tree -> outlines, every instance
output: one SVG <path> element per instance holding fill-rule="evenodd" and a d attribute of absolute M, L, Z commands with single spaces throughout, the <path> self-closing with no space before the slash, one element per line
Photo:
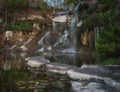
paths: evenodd
<path fill-rule="evenodd" d="M 100 35 L 98 39 L 96 47 L 96 51 L 98 52 L 102 59 L 112 58 L 116 58 L 119 57 L 120 49 L 120 26 L 119 28 L 120 23 L 119 25 L 120 17 L 119 19 L 120 14 L 119 10 L 117 8 L 117 0 L 99 0 L 100 4 L 101 2 L 102 7 L 99 13 L 98 14 L 98 18 L 100 25 Z"/>
<path fill-rule="evenodd" d="M 47 14 L 49 7 L 47 3 L 48 2 L 46 2 L 43 0 L 38 0 L 38 5 L 37 3 L 38 6 L 36 7 L 39 7 L 41 11 L 41 13 L 45 16 Z"/>
<path fill-rule="evenodd" d="M 13 12 L 14 13 L 15 10 L 27 4 L 27 2 L 23 0 L 0 0 L 1 7 L 4 9 L 5 13 L 5 24 L 7 24 L 8 19 L 7 18 L 9 13 L 13 14 L 13 17 L 14 17 L 14 16 Z"/>

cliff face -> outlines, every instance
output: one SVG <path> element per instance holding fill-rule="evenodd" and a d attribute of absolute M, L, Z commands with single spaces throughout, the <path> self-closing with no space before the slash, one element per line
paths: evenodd
<path fill-rule="evenodd" d="M 102 26 L 104 26 L 103 23 L 104 22 L 106 21 L 101 20 L 99 16 L 98 15 L 109 11 L 112 7 L 108 4 L 112 3 L 112 0 L 108 1 L 110 0 L 106 0 L 106 2 L 100 2 L 100 0 L 83 0 L 85 1 L 81 1 L 79 7 L 78 13 L 78 17 L 79 21 L 82 21 L 82 26 L 77 29 L 78 30 L 77 33 L 78 31 L 77 36 L 77 42 L 78 48 L 85 47 L 95 48 L 96 40 L 96 39 L 99 34 L 99 30 L 100 32 L 99 28 Z M 115 10 L 117 14 L 116 14 L 117 16 L 113 24 L 116 25 L 120 25 L 120 17 L 119 19 L 120 11 L 120 0 L 116 0 L 116 5 Z M 109 17 L 111 17 L 110 15 Z"/>

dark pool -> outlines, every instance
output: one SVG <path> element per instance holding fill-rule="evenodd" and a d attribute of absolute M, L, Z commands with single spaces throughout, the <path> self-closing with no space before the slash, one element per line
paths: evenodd
<path fill-rule="evenodd" d="M 79 67 L 83 65 L 84 64 L 94 64 L 94 59 L 92 55 L 93 54 L 88 54 L 74 53 L 54 53 L 54 55 L 49 58 L 48 59 L 52 62 L 57 62 L 58 63 L 71 65 Z"/>

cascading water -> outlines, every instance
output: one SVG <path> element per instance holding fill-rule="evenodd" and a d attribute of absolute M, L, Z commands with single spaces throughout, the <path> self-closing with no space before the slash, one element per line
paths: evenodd
<path fill-rule="evenodd" d="M 67 30 L 67 28 L 64 32 L 64 33 L 56 31 L 57 32 L 59 33 L 59 36 L 57 41 L 53 43 L 55 43 L 56 44 L 48 45 L 43 42 L 44 40 L 44 39 L 48 38 L 49 34 L 50 36 L 52 32 L 48 31 L 41 39 L 42 40 L 39 40 L 38 44 L 44 46 L 38 51 L 40 52 L 44 52 L 46 46 L 48 51 L 49 49 L 49 51 L 57 47 L 60 47 L 57 49 L 60 49 L 60 53 L 61 52 L 76 53 L 77 47 L 77 29 L 78 25 L 79 27 L 83 24 L 82 23 L 81 21 L 78 21 L 78 14 L 80 3 L 79 3 L 75 9 L 74 9 L 72 18 L 70 28 L 70 30 Z M 65 19 L 65 17 L 64 15 L 64 19 L 62 19 L 62 21 L 58 20 L 59 21 L 61 25 L 65 22 L 69 21 L 68 20 L 67 16 L 68 18 L 67 14 Z M 53 21 L 53 25 L 54 31 L 56 27 L 57 29 L 56 24 L 55 26 L 56 19 L 57 18 L 53 19 L 55 22 L 54 21 Z M 61 18 L 63 18 L 61 15 L 59 19 Z M 61 29 L 63 29 L 62 27 Z M 49 40 L 51 40 L 50 38 Z M 62 47 L 62 51 L 61 49 Z M 64 20 L 64 22 L 63 21 Z"/>
<path fill-rule="evenodd" d="M 68 37 L 69 35 L 68 31 L 66 30 L 65 29 L 64 33 L 60 38 L 54 45 L 54 47 L 55 47 L 60 44 L 62 43 L 63 45 L 63 47 L 68 47 L 70 42 L 69 41 Z"/>
<path fill-rule="evenodd" d="M 78 11 L 80 6 L 80 2 L 75 9 L 74 9 L 71 23 L 70 36 L 72 39 L 72 49 L 73 47 L 75 51 L 77 49 L 76 45 L 77 47 L 77 30 L 78 16 Z"/>
<path fill-rule="evenodd" d="M 78 19 L 78 15 L 80 4 L 80 2 L 75 9 L 74 9 L 72 18 L 70 27 L 70 31 L 69 35 L 70 39 L 70 47 L 62 51 L 62 52 L 75 53 L 77 52 L 77 27 L 80 27 L 82 25 L 82 21 L 79 21 Z"/>
<path fill-rule="evenodd" d="M 40 48 L 39 51 L 40 52 L 44 52 L 45 51 L 45 47 L 46 47 L 44 43 L 44 39 L 48 36 L 50 35 L 50 31 L 48 31 L 38 42 L 38 44 L 42 46 L 41 50 Z M 48 46 L 47 49 L 50 50 L 53 48 L 50 46 Z"/>

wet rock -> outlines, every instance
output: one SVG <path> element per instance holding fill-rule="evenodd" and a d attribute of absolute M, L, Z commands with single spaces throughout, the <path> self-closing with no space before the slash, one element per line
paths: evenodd
<path fill-rule="evenodd" d="M 120 89 L 120 83 L 119 79 L 114 78 L 115 76 L 114 77 L 112 73 L 116 72 L 111 70 L 110 70 L 107 68 L 99 66 L 93 66 L 89 65 L 91 66 L 82 66 L 81 69 L 77 68 L 79 69 L 74 69 L 68 70 L 67 74 L 70 78 L 75 79 L 82 80 L 80 79 L 85 79 L 90 80 L 91 78 L 96 79 L 102 80 L 108 85 L 111 87 L 114 87 L 118 90 L 120 90 L 119 87 Z"/>
<path fill-rule="evenodd" d="M 81 82 L 73 81 L 71 82 L 72 86 L 72 90 L 75 92 L 80 92 L 80 90 L 82 87 L 82 83 Z"/>
<path fill-rule="evenodd" d="M 115 72 L 118 72 L 120 75 L 120 65 L 108 65 L 104 67 L 106 67 L 106 68 Z"/>
<path fill-rule="evenodd" d="M 70 66 L 68 65 L 55 63 L 50 63 L 52 64 L 47 64 L 46 67 L 47 70 L 54 73 L 62 74 L 66 74 L 67 72 L 70 68 Z"/>
<path fill-rule="evenodd" d="M 100 82 L 98 83 L 96 79 L 93 83 L 92 81 L 88 83 L 89 80 L 85 80 L 83 81 L 71 81 L 72 86 L 72 90 L 75 92 L 118 92 L 114 87 L 110 87 L 110 86 L 105 84 L 104 82 Z M 82 85 L 85 84 L 86 81 L 86 85 Z"/>
<path fill-rule="evenodd" d="M 102 78 L 95 75 L 91 75 L 86 73 L 81 73 L 78 68 L 77 70 L 75 69 L 70 69 L 72 70 L 68 70 L 67 73 L 68 76 L 73 79 L 85 79 L 98 78 L 96 79 L 100 78 Z"/>
<path fill-rule="evenodd" d="M 46 64 L 50 62 L 50 61 L 43 58 L 44 57 L 37 56 L 35 57 L 30 57 L 25 59 L 27 62 L 28 60 L 27 65 L 31 67 L 36 67 L 36 68 Z"/>
<path fill-rule="evenodd" d="M 111 73 L 113 73 L 113 71 L 103 66 L 93 65 L 83 65 L 80 70 L 81 73 L 85 73 L 94 75 L 94 74 L 98 76 L 104 77 L 105 75 L 105 77 L 110 76 Z"/>
<path fill-rule="evenodd" d="M 105 66 L 91 65 L 83 65 L 79 71 L 79 72 L 88 74 L 92 75 L 96 75 L 96 76 L 109 78 L 113 80 L 118 81 L 119 80 L 120 82 L 120 75 L 119 77 L 120 73 L 120 66 L 114 66 L 116 65 L 112 66 Z"/>

